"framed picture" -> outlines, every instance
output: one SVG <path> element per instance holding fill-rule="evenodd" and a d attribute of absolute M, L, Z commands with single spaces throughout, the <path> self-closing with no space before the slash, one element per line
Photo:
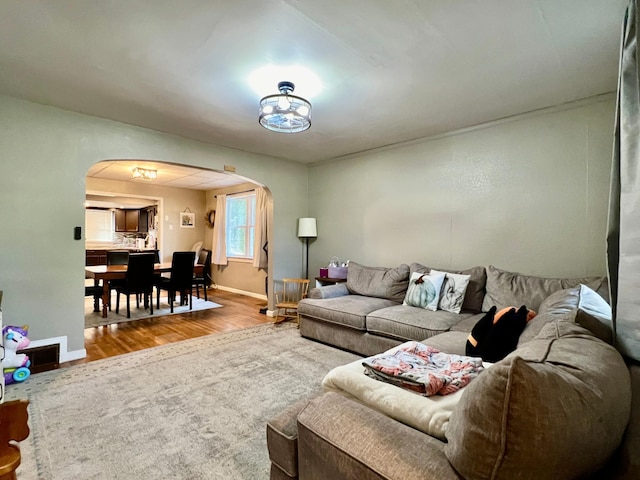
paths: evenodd
<path fill-rule="evenodd" d="M 180 215 L 180 227 L 183 228 L 195 228 L 195 213 L 187 212 L 181 212 Z"/>

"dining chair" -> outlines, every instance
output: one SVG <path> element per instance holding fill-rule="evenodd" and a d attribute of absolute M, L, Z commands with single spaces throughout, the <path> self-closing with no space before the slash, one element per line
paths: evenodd
<path fill-rule="evenodd" d="M 307 297 L 309 285 L 309 280 L 300 278 L 283 278 L 282 283 L 282 290 L 275 292 L 276 304 L 276 317 L 274 323 L 278 323 L 285 320 L 295 318 L 299 326 L 298 311 L 298 302 L 302 299 Z"/>
<path fill-rule="evenodd" d="M 100 312 L 99 303 L 103 293 L 103 286 L 97 285 L 89 286 L 85 285 L 85 297 L 89 297 L 89 296 L 93 297 L 94 301 L 94 312 Z"/>
<path fill-rule="evenodd" d="M 15 400 L 0 404 L 0 479 L 16 480 L 16 470 L 21 462 L 21 455 L 19 446 L 14 443 L 16 441 L 23 441 L 28 437 L 30 432 L 28 424 L 28 400 Z"/>
<path fill-rule="evenodd" d="M 111 250 L 107 252 L 107 265 L 127 265 L 130 253 L 128 250 Z"/>
<path fill-rule="evenodd" d="M 207 293 L 207 289 L 211 283 L 211 260 L 212 254 L 211 250 L 206 249 L 202 248 L 200 252 L 197 263 L 203 265 L 202 274 L 200 275 L 194 275 L 193 280 L 193 284 L 196 288 L 196 295 L 199 300 L 199 288 L 201 284 L 203 286 L 204 296 L 204 300 L 208 302 Z"/>
<path fill-rule="evenodd" d="M 130 252 L 127 250 L 108 250 L 106 256 L 107 265 L 127 265 L 129 257 Z M 111 309 L 111 292 L 116 287 L 114 286 L 120 284 L 121 286 L 124 282 L 123 278 L 109 281 L 109 295 L 108 299 L 109 301 L 108 306 L 109 312 Z"/>
<path fill-rule="evenodd" d="M 129 255 L 128 261 L 127 272 L 124 281 L 113 285 L 116 292 L 116 313 L 119 313 L 120 293 L 126 295 L 127 301 L 127 318 L 130 318 L 130 294 L 136 294 L 136 307 L 140 308 L 140 299 L 137 294 L 141 294 L 144 301 L 144 308 L 150 307 L 150 314 L 153 314 L 153 304 L 152 300 L 154 280 L 154 253 L 135 253 Z"/>
<path fill-rule="evenodd" d="M 180 293 L 180 306 L 185 303 L 186 294 L 189 298 L 189 309 L 192 310 L 192 296 L 193 276 L 195 260 L 195 251 L 185 251 L 181 252 L 174 252 L 172 256 L 172 263 L 170 277 L 162 277 L 156 279 L 157 301 L 157 308 L 160 308 L 160 291 L 165 289 L 168 293 L 168 302 L 170 306 L 170 312 L 173 313 L 174 308 L 173 304 L 175 300 L 176 293 Z"/>

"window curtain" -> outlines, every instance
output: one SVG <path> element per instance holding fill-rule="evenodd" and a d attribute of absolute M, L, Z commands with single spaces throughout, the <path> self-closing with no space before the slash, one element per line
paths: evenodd
<path fill-rule="evenodd" d="M 637 0 L 631 0 L 625 14 L 622 33 L 615 125 L 607 240 L 607 260 L 610 288 L 610 298 L 613 314 L 616 346 L 620 352 L 629 357 L 640 361 L 640 95 L 640 79 L 637 56 L 638 31 Z"/>
<path fill-rule="evenodd" d="M 217 196 L 215 221 L 213 231 L 212 258 L 212 263 L 218 265 L 227 265 L 228 263 L 226 252 L 226 234 L 225 230 L 226 218 L 226 195 L 222 194 Z"/>
<path fill-rule="evenodd" d="M 267 195 L 265 189 L 261 187 L 256 189 L 256 206 L 254 232 L 254 251 L 253 266 L 257 268 L 267 269 L 268 263 L 267 240 Z"/>

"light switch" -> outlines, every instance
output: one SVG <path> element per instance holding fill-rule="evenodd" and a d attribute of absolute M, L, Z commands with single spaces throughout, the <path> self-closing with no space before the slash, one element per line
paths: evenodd
<path fill-rule="evenodd" d="M 169 226 L 169 230 L 172 231 L 173 229 L 173 224 L 170 224 Z"/>
<path fill-rule="evenodd" d="M 169 221 L 169 216 L 167 215 L 165 215 L 165 221 Z"/>

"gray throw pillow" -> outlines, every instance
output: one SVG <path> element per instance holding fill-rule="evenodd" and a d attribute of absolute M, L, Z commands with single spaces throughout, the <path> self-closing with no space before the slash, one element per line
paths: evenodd
<path fill-rule="evenodd" d="M 369 267 L 350 261 L 347 273 L 347 288 L 350 293 L 358 295 L 382 298 L 396 301 L 400 303 L 403 301 L 408 287 L 409 279 L 409 265 L 403 264 L 395 268 L 375 267 Z"/>

